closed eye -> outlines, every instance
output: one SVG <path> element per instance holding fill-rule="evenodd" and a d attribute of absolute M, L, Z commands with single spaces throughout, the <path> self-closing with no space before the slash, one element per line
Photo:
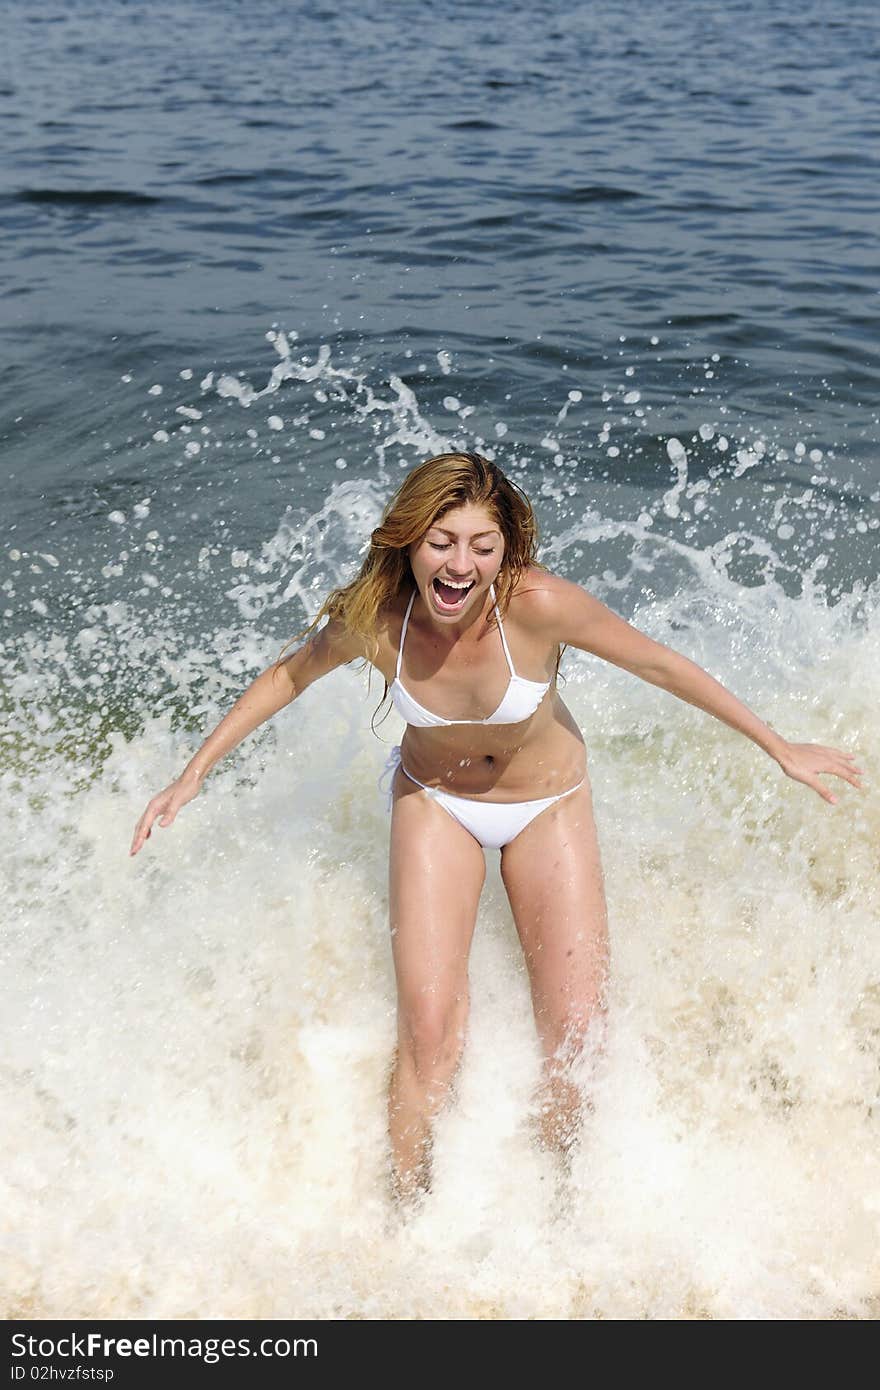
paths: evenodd
<path fill-rule="evenodd" d="M 450 548 L 450 543 L 442 543 L 428 542 L 429 546 L 435 550 L 442 551 Z M 488 557 L 494 553 L 494 547 L 489 549 L 481 549 L 475 548 L 475 552 L 482 557 Z"/>

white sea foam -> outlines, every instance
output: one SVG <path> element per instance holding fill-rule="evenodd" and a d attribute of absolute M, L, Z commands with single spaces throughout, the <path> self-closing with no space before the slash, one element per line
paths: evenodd
<path fill-rule="evenodd" d="M 797 587 L 775 547 L 784 514 L 804 529 L 828 524 L 809 488 L 793 493 L 759 525 L 731 527 L 697 545 L 666 527 L 668 507 L 712 500 L 725 478 L 697 476 L 682 442 L 658 469 L 656 496 L 624 518 L 581 507 L 544 539 L 543 560 L 613 603 L 626 601 L 637 626 L 696 660 L 787 737 L 856 749 L 867 774 L 862 794 L 841 784 L 836 808 L 784 775 L 759 749 L 701 712 L 591 656 L 569 652 L 562 694 L 585 734 L 610 910 L 613 964 L 608 1051 L 589 1081 L 594 1103 L 567 1186 L 528 1137 L 540 1061 L 522 958 L 493 854 L 471 960 L 472 1018 L 456 1099 L 437 1124 L 434 1190 L 408 1223 L 397 1218 L 386 1191 L 385 1089 L 395 1034 L 395 994 L 387 928 L 387 814 L 375 782 L 401 724 L 392 714 L 373 737 L 368 720 L 382 690 L 347 668 L 308 691 L 212 774 L 200 796 L 130 861 L 130 835 L 148 797 L 174 777 L 238 692 L 357 561 L 389 489 L 381 469 L 444 442 L 400 378 L 381 391 L 323 356 L 319 373 L 292 361 L 287 337 L 266 387 L 231 392 L 244 407 L 308 373 L 343 393 L 357 421 L 383 420 L 375 470 L 335 481 L 311 517 L 287 512 L 268 539 L 205 543 L 194 572 L 228 597 L 225 621 L 203 619 L 196 578 L 169 574 L 160 503 L 114 517 L 108 599 L 83 608 L 75 630 L 65 630 L 50 592 L 25 587 L 34 554 L 10 550 L 10 593 L 44 606 L 0 651 L 8 708 L 0 771 L 11 849 L 3 863 L 8 1044 L 3 1071 L 4 1312 L 41 1317 L 813 1318 L 875 1316 L 880 1295 L 877 1078 L 880 1055 L 878 812 L 871 740 L 880 683 L 880 591 L 862 583 L 833 600 L 824 586 L 827 552 L 801 563 Z M 544 479 L 565 501 L 564 473 L 543 457 Z M 77 579 L 65 559 L 31 582 Z M 131 568 L 143 590 L 118 588 Z"/>
<path fill-rule="evenodd" d="M 4 1075 L 6 1216 L 21 1233 L 6 1258 L 8 1311 L 53 1316 L 617 1316 L 813 1317 L 865 1313 L 877 1288 L 877 964 L 876 798 L 847 789 L 832 809 L 723 726 L 587 656 L 576 658 L 564 696 L 586 733 L 611 914 L 614 960 L 609 1051 L 562 1218 L 554 1206 L 551 1171 L 527 1140 L 527 1116 L 539 1065 L 524 968 L 494 865 L 472 956 L 473 1013 L 458 1102 L 438 1124 L 435 1191 L 410 1226 L 389 1228 L 383 1093 L 394 1035 L 394 991 L 385 920 L 387 819 L 375 785 L 384 750 L 368 732 L 364 681 L 346 670 L 306 694 L 230 767 L 218 770 L 171 830 L 157 830 L 137 861 L 125 857 L 133 824 L 150 792 L 174 777 L 197 741 L 153 719 L 131 744 L 117 734 L 99 776 L 84 784 L 46 730 L 33 729 L 27 778 L 5 773 L 4 800 L 17 833 L 6 885 L 9 1050 Z M 853 745 L 872 727 L 870 691 L 878 689 L 877 628 L 847 632 L 843 616 L 757 592 L 746 606 L 718 589 L 655 608 L 645 626 L 696 656 L 791 737 Z M 206 661 L 194 650 L 177 670 L 183 689 Z M 821 659 L 804 660 L 802 626 L 820 640 Z"/>

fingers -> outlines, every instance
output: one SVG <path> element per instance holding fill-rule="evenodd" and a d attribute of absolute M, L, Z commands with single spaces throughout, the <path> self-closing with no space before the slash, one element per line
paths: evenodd
<path fill-rule="evenodd" d="M 137 854 L 151 834 L 151 828 L 154 817 L 150 813 L 150 807 L 143 815 L 137 825 L 130 849 L 130 856 Z"/>
<path fill-rule="evenodd" d="M 837 804 L 838 798 L 831 793 L 818 780 L 815 774 L 822 773 L 834 776 L 850 784 L 858 790 L 863 790 L 861 779 L 864 770 L 855 763 L 855 754 L 845 750 L 816 745 L 811 751 L 818 755 L 814 760 L 812 769 L 813 777 L 809 783 L 831 804 Z"/>
<path fill-rule="evenodd" d="M 149 804 L 137 825 L 130 850 L 130 856 L 137 854 L 151 834 L 152 827 L 157 818 L 162 816 L 158 823 L 163 826 L 171 823 L 167 818 L 168 812 L 164 798 L 155 798 Z"/>
<path fill-rule="evenodd" d="M 838 799 L 830 789 L 814 774 L 812 776 L 806 775 L 799 779 L 800 780 L 819 794 L 822 799 L 832 805 L 838 804 Z"/>
<path fill-rule="evenodd" d="M 848 764 L 829 759 L 816 768 L 816 771 L 832 775 L 852 785 L 861 791 L 861 769 L 853 768 Z"/>
<path fill-rule="evenodd" d="M 835 775 L 862 791 L 861 777 L 864 771 L 859 767 L 854 765 L 852 754 L 838 754 L 837 765 L 828 769 Z"/>
<path fill-rule="evenodd" d="M 136 827 L 130 850 L 130 856 L 137 854 L 151 834 L 152 827 L 156 821 L 161 828 L 168 828 L 173 824 L 179 811 L 196 793 L 197 785 L 180 779 L 166 788 L 151 800 Z"/>
<path fill-rule="evenodd" d="M 830 805 L 838 805 L 839 799 L 820 779 L 819 774 L 834 776 L 861 791 L 863 787 L 861 782 L 862 770 L 855 761 L 856 755 L 848 751 L 820 745 L 796 745 L 793 750 L 794 756 L 784 768 L 788 775 L 810 787 Z"/>
<path fill-rule="evenodd" d="M 852 765 L 858 755 L 850 751 L 828 746 L 806 744 L 808 745 L 802 745 L 803 751 L 823 756 L 833 760 L 843 760 Z M 863 769 L 857 768 L 855 770 L 860 772 Z"/>
<path fill-rule="evenodd" d="M 130 849 L 130 855 L 136 854 L 142 846 L 149 834 L 149 830 L 145 828 L 146 813 L 138 822 L 136 826 Z"/>
<path fill-rule="evenodd" d="M 861 769 L 838 765 L 836 766 L 825 766 L 818 770 L 834 776 L 851 785 L 860 791 L 864 790 L 861 779 Z M 836 805 L 839 798 L 832 794 L 823 784 L 816 781 L 813 785 L 830 804 Z"/>
<path fill-rule="evenodd" d="M 863 775 L 863 769 L 855 765 L 855 754 L 838 750 L 828 750 L 829 752 L 842 759 L 849 765 L 847 770 L 858 775 Z"/>

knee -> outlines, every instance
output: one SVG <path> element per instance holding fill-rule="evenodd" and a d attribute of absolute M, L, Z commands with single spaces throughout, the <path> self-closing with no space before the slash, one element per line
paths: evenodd
<path fill-rule="evenodd" d="M 422 1080 L 429 1080 L 439 1071 L 445 1071 L 458 1060 L 463 1046 L 468 1013 L 467 990 L 449 1000 L 421 1000 L 414 1004 L 400 1004 L 398 1012 L 398 1045 L 409 1058 L 417 1075 Z"/>

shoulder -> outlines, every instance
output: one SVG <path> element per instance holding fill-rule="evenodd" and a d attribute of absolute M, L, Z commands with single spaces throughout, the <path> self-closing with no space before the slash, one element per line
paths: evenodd
<path fill-rule="evenodd" d="M 546 571 L 529 570 L 517 587 L 510 606 L 520 624 L 541 632 L 545 640 L 591 653 L 657 684 L 656 673 L 668 668 L 668 649 L 636 628 L 581 586 Z"/>
<path fill-rule="evenodd" d="M 399 640 L 404 617 L 414 590 L 407 588 L 398 593 L 378 610 L 376 622 L 376 630 L 380 640 L 396 645 Z"/>
<path fill-rule="evenodd" d="M 348 630 L 340 620 L 331 618 L 319 629 L 310 635 L 305 645 L 312 659 L 329 670 L 357 659 L 368 657 L 367 645 L 361 634 Z"/>
<path fill-rule="evenodd" d="M 531 567 L 522 574 L 510 601 L 510 610 L 517 622 L 530 629 L 538 631 L 556 641 L 564 642 L 567 631 L 585 603 L 589 604 L 590 598 L 582 587 L 547 570 Z"/>
<path fill-rule="evenodd" d="M 376 620 L 376 646 L 370 655 L 369 659 L 386 681 L 392 680 L 402 636 L 403 622 L 413 591 L 410 586 L 402 590 L 379 609 Z"/>

